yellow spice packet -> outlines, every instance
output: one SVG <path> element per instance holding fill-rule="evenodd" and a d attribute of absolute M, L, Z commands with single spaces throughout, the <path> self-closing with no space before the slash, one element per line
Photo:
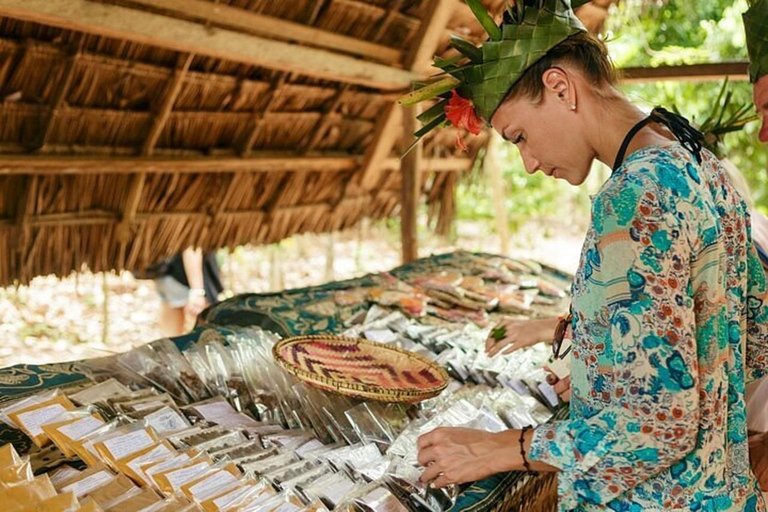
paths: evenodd
<path fill-rule="evenodd" d="M 116 461 L 140 451 L 161 441 L 154 430 L 150 427 L 135 429 L 129 427 L 129 431 L 95 443 L 93 446 L 102 461 L 114 468 Z"/>
<path fill-rule="evenodd" d="M 31 482 L 23 482 L 16 485 L 9 486 L 0 490 L 0 503 L 3 507 L 3 512 L 19 512 L 29 507 L 36 507 L 40 510 L 40 505 L 43 501 L 56 496 L 56 491 L 46 474 L 33 479 Z"/>
<path fill-rule="evenodd" d="M 75 449 L 73 443 L 83 438 L 106 423 L 102 419 L 97 413 L 91 413 L 86 415 L 69 418 L 43 425 L 42 429 L 55 445 L 68 457 L 72 457 L 76 455 Z"/>
<path fill-rule="evenodd" d="M 191 459 L 182 466 L 158 473 L 152 477 L 155 485 L 164 495 L 170 496 L 176 493 L 180 486 L 205 473 L 212 467 L 212 460 L 205 453 L 200 456 Z"/>
<path fill-rule="evenodd" d="M 8 415 L 11 420 L 39 447 L 43 447 L 51 442 L 41 427 L 50 422 L 64 413 L 76 408 L 66 396 L 59 394 L 50 399 L 10 413 Z"/>
<path fill-rule="evenodd" d="M 178 454 L 173 446 L 168 442 L 163 440 L 118 460 L 115 463 L 116 468 L 122 473 L 126 475 L 139 485 L 146 485 L 149 483 L 141 470 L 141 466 L 150 462 L 166 460 Z"/>
<path fill-rule="evenodd" d="M 79 507 L 79 504 L 73 493 L 63 493 L 42 501 L 39 505 L 31 505 L 23 510 L 25 512 L 33 512 L 37 511 L 54 512 L 68 512 Z"/>
<path fill-rule="evenodd" d="M 181 485 L 179 489 L 184 495 L 196 502 L 200 503 L 224 491 L 239 485 L 242 475 L 235 464 L 229 463 L 224 468 L 212 470 Z"/>

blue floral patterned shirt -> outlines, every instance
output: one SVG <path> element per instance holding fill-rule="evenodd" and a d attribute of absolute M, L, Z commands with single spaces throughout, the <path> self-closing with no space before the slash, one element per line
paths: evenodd
<path fill-rule="evenodd" d="M 764 511 L 765 505 L 749 466 L 745 403 L 745 383 L 762 376 L 768 368 L 768 312 L 765 275 L 752 245 L 748 210 L 717 159 L 705 149 L 700 165 L 681 144 L 646 147 L 630 155 L 593 199 L 592 218 L 572 287 L 573 307 L 572 393 L 570 419 L 536 429 L 530 457 L 558 468 L 559 510 L 665 511 L 675 509 L 698 511 Z"/>

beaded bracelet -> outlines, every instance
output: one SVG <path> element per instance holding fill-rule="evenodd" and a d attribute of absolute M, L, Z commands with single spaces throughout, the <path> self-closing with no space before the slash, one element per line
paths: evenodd
<path fill-rule="evenodd" d="M 524 445 L 524 436 L 527 431 L 533 428 L 530 426 L 526 426 L 522 428 L 519 440 L 521 453 L 524 467 L 525 467 L 526 471 L 531 471 L 531 467 L 526 457 Z"/>

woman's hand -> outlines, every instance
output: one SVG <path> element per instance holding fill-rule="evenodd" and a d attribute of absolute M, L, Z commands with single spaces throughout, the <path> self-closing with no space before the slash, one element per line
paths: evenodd
<path fill-rule="evenodd" d="M 515 443 L 510 443 L 506 433 L 496 434 L 483 431 L 461 428 L 440 428 L 420 437 L 418 441 L 418 463 L 425 468 L 420 480 L 424 483 L 431 483 L 433 487 L 440 488 L 453 484 L 460 484 L 480 480 L 509 469 L 505 467 L 505 463 L 513 462 L 516 456 Z"/>
<path fill-rule="evenodd" d="M 208 305 L 207 301 L 205 296 L 197 295 L 190 295 L 187 303 L 184 307 L 185 314 L 191 317 L 196 319 L 198 316 Z"/>
<path fill-rule="evenodd" d="M 567 376 L 560 380 L 554 373 L 550 373 L 547 377 L 547 383 L 551 385 L 559 397 L 564 402 L 570 402 L 571 396 L 571 383 L 570 376 Z M 548 372 L 550 370 L 545 367 Z"/>
<path fill-rule="evenodd" d="M 551 340 L 558 322 L 558 318 L 552 318 L 548 319 L 526 320 L 519 321 L 504 320 L 493 330 L 503 332 L 503 336 L 497 340 L 490 335 L 486 341 L 486 353 L 490 356 L 494 356 L 503 351 L 503 354 L 508 354 L 525 347 L 530 346 L 542 341 L 547 341 Z"/>

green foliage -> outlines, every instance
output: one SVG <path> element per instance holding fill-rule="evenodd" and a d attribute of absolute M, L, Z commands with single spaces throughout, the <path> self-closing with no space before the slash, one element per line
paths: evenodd
<path fill-rule="evenodd" d="M 652 2 L 645 0 L 623 0 L 609 12 L 606 38 L 611 57 L 617 67 L 718 62 L 747 59 L 741 13 L 747 9 L 747 0 L 671 0 Z M 578 189 L 540 174 L 530 176 L 525 173 L 517 150 L 510 144 L 502 144 L 503 175 L 507 188 L 506 206 L 512 230 L 531 219 L 561 216 L 565 205 L 574 216 L 589 215 L 589 194 L 596 192 L 607 173 L 593 171 L 589 184 Z M 624 90 L 631 100 L 649 110 L 654 106 L 674 107 L 694 122 L 704 122 L 714 108 L 722 82 L 699 83 L 675 81 L 625 86 Z M 739 132 L 726 135 L 724 139 L 725 154 L 746 175 L 757 207 L 768 214 L 768 146 L 761 146 L 757 138 L 760 123 L 752 122 Z M 458 188 L 458 219 L 494 219 L 490 187 L 486 176 L 476 173 Z M 734 82 L 728 87 L 732 92 L 731 105 L 734 109 L 752 102 L 752 90 L 749 82 Z"/>

